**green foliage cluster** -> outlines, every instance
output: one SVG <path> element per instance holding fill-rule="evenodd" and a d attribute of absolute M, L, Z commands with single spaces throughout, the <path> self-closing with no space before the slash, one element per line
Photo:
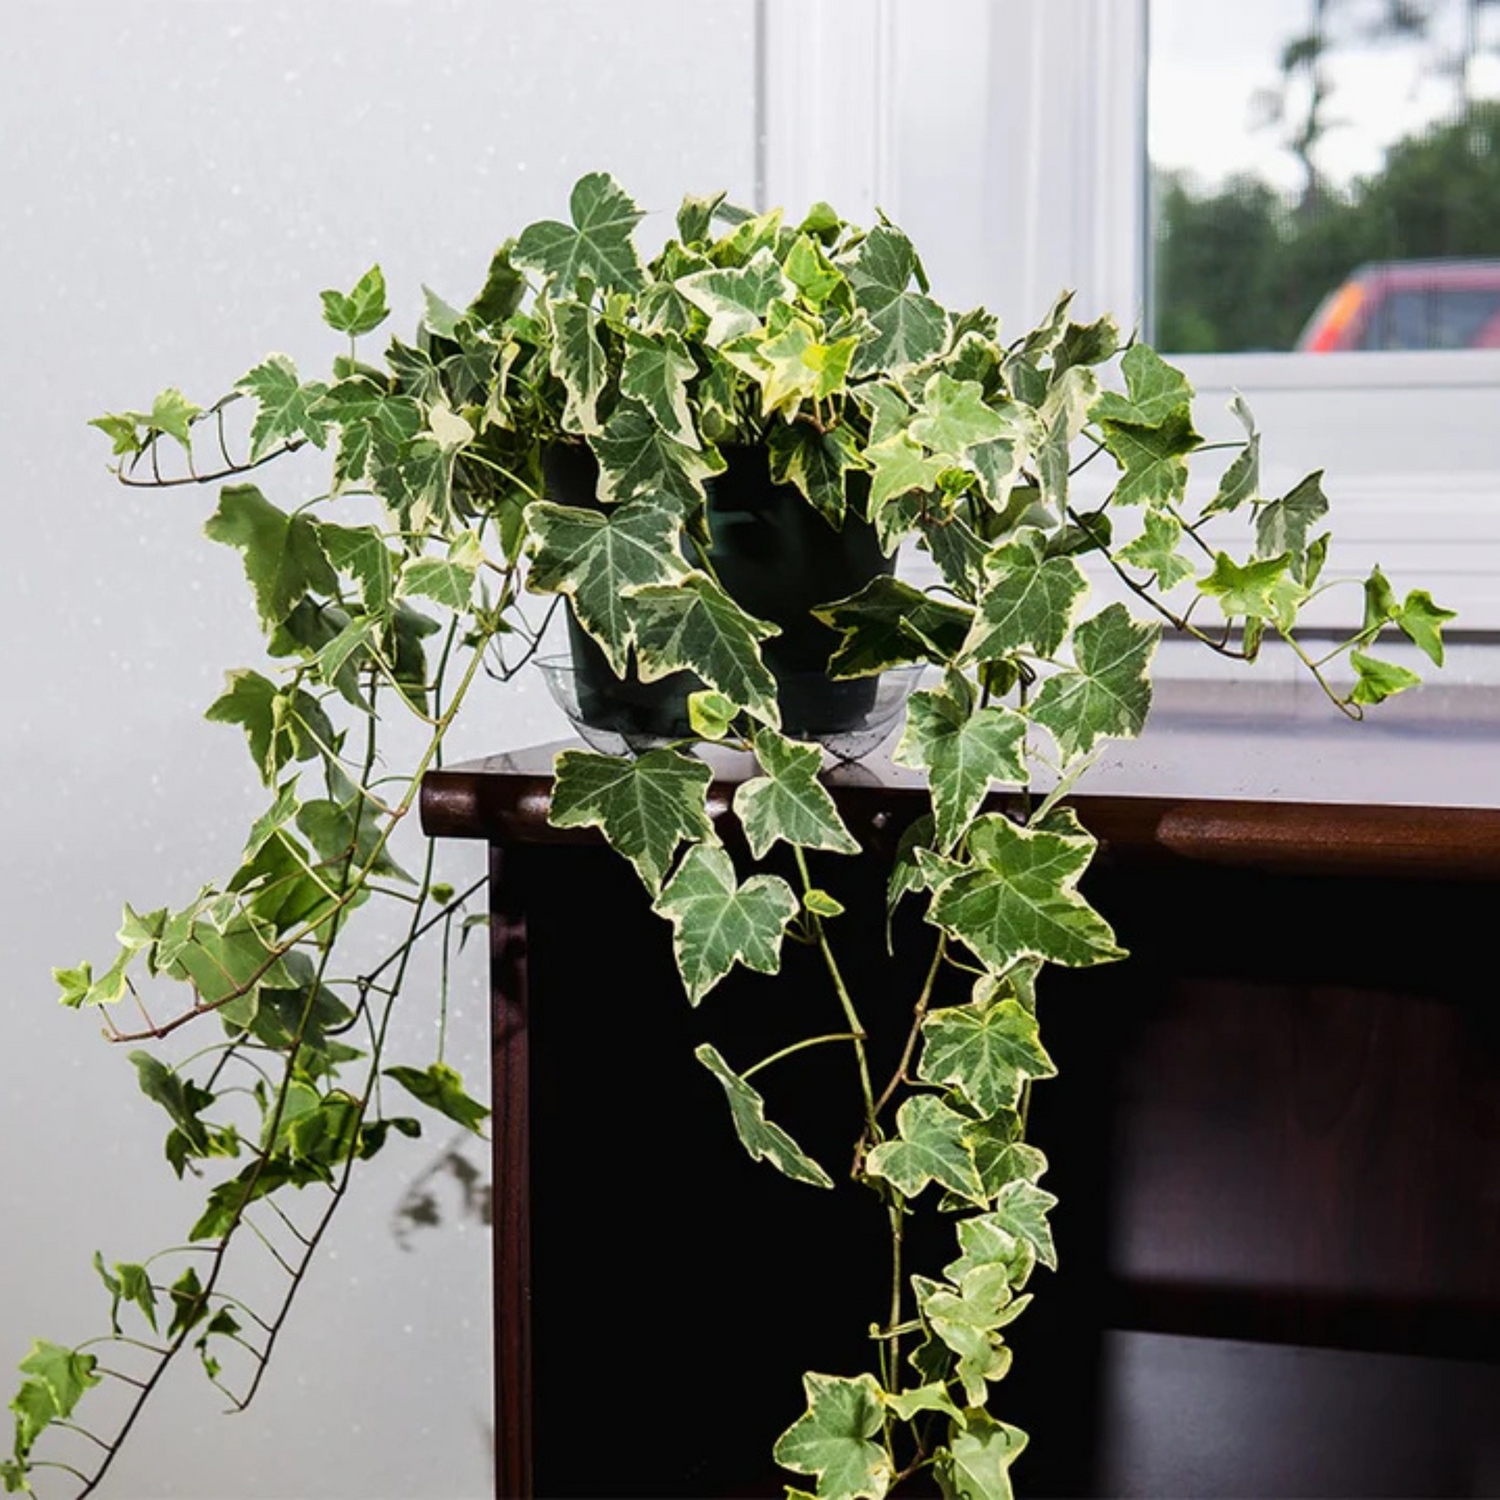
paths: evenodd
<path fill-rule="evenodd" d="M 988 311 L 952 312 L 933 299 L 916 249 L 891 223 L 857 229 L 820 203 L 798 222 L 689 197 L 663 250 L 643 263 L 632 237 L 641 212 L 612 179 L 596 172 L 573 188 L 569 221 L 535 223 L 497 252 L 481 292 L 462 310 L 429 293 L 419 333 L 371 363 L 356 344 L 388 316 L 380 270 L 323 299 L 325 321 L 350 338 L 327 380 L 305 380 L 284 355 L 271 355 L 207 410 L 168 390 L 146 411 L 99 418 L 128 483 L 223 483 L 206 534 L 240 552 L 270 663 L 233 672 L 208 717 L 241 728 L 267 799 L 236 869 L 179 910 L 126 911 L 112 963 L 57 972 L 66 1005 L 140 1010 L 140 1024 L 109 1023 L 118 1040 L 155 1044 L 190 1025 L 216 1035 L 185 1061 L 133 1050 L 143 1092 L 168 1116 L 167 1159 L 207 1188 L 187 1249 L 97 1268 L 110 1299 L 111 1333 L 73 1351 L 40 1342 L 25 1361 L 5 1488 L 25 1491 L 45 1463 L 67 1469 L 92 1491 L 164 1367 L 189 1344 L 238 1405 L 248 1400 L 352 1167 L 419 1123 L 387 1110 L 381 1081 L 476 1132 L 485 1114 L 444 1060 L 395 1065 L 385 1055 L 386 1022 L 419 939 L 452 931 L 465 898 L 396 862 L 391 841 L 482 670 L 509 677 L 538 645 L 526 597 L 561 598 L 618 673 L 693 673 L 696 735 L 753 754 L 757 769 L 732 799 L 750 857 L 733 858 L 708 810 L 710 771 L 689 740 L 630 757 L 570 749 L 558 758 L 552 820 L 596 829 L 631 862 L 670 932 L 688 1001 L 700 1005 L 736 966 L 775 974 L 788 936 L 818 949 L 847 1026 L 736 1067 L 707 1042 L 696 1055 L 725 1091 L 731 1122 L 751 1156 L 820 1191 L 835 1181 L 779 1124 L 756 1075 L 814 1045 L 847 1067 L 863 1113 L 851 1176 L 888 1209 L 892 1294 L 865 1372 L 806 1375 L 807 1411 L 776 1443 L 777 1458 L 829 1500 L 875 1497 L 928 1470 L 948 1496 L 1004 1497 L 1025 1436 L 988 1411 L 1036 1266 L 1055 1267 L 1043 1154 L 1024 1138 L 1031 1087 L 1055 1072 L 1038 1030 L 1037 975 L 1048 964 L 1091 966 L 1123 956 L 1107 923 L 1077 891 L 1095 842 L 1060 800 L 1106 740 L 1139 733 L 1150 707 L 1149 663 L 1165 623 L 1226 654 L 1253 659 L 1266 633 L 1282 636 L 1351 716 L 1416 679 L 1366 649 L 1393 626 L 1440 661 L 1443 609 L 1371 576 L 1363 629 L 1316 662 L 1296 642 L 1298 609 L 1325 587 L 1320 476 L 1278 497 L 1261 493 L 1258 431 L 1241 404 L 1245 435 L 1192 494 L 1189 464 L 1203 451 L 1185 378 L 1107 318 L 1080 325 L 1062 296 L 1041 326 L 1005 342 Z M 764 444 L 774 479 L 795 487 L 830 527 L 870 525 L 888 554 L 906 542 L 928 551 L 941 581 L 925 590 L 886 575 L 816 611 L 838 636 L 830 674 L 851 679 L 925 662 L 932 684 L 914 695 L 894 756 L 929 780 L 932 811 L 909 831 L 890 879 L 890 905 L 920 903 L 929 964 L 898 1067 L 878 1080 L 838 953 L 862 941 L 811 865 L 860 848 L 820 777 L 821 747 L 786 734 L 762 645 L 777 628 L 746 613 L 713 572 L 704 508 L 728 443 Z M 103 1344 L 124 1361 L 132 1412 L 89 1470 L 39 1454 L 44 1434 L 65 1441 Z M 287 512 L 248 478 L 264 464 L 310 444 L 329 455 L 329 490 Z M 345 934 L 375 901 L 407 911 L 406 937 L 381 964 L 349 973 Z M 240 1246 L 274 1255 L 288 1276 L 283 1306 L 255 1312 L 226 1290 Z M 600 474 L 593 506 L 565 505 L 546 492 L 545 462 L 556 445 L 587 445 Z M 954 1228 L 950 1263 L 902 1272 L 904 1221 L 933 1200 Z M 1098 558 L 1156 619 L 1139 620 L 1120 602 L 1089 612 L 1083 557 Z M 389 717 L 420 725 L 425 748 L 400 771 L 385 762 L 381 732 Z M 1111 471 L 1102 499 L 1084 507 L 1073 476 L 1095 459 Z M 237 398 L 250 402 L 246 456 L 232 459 L 225 424 Z M 1021 789 L 1021 817 L 985 810 L 995 787 Z M 1328 683 L 1327 662 L 1347 654 L 1353 688 Z M 943 975 L 959 977 L 966 999 L 938 1004 Z"/>
<path fill-rule="evenodd" d="M 1156 340 L 1161 348 L 1185 353 L 1291 349 L 1320 301 L 1363 263 L 1424 258 L 1500 256 L 1500 104 L 1474 104 L 1465 116 L 1392 145 L 1382 170 L 1342 193 L 1325 188 L 1312 211 L 1299 211 L 1259 178 L 1239 177 L 1213 192 L 1200 191 L 1182 174 L 1170 174 L 1157 183 Z"/>

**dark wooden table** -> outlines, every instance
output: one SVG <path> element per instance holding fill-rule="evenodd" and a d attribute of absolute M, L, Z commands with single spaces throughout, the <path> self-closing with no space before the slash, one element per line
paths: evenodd
<path fill-rule="evenodd" d="M 1049 1154 L 1061 1267 L 1012 1331 L 1017 1360 L 991 1407 L 1033 1434 L 1016 1479 L 1025 1494 L 1464 1495 L 1500 1494 L 1500 1029 L 1494 934 L 1500 930 L 1500 810 L 1085 796 L 1074 803 L 1102 846 L 1084 888 L 1133 955 L 1126 963 L 1078 974 L 1048 970 L 1041 996 L 1044 1036 L 1061 1072 L 1035 1094 L 1031 1135 Z M 429 774 L 421 811 L 428 832 L 490 845 L 494 1037 L 495 1296 L 498 1489 L 501 1495 L 778 1494 L 769 1442 L 802 1409 L 797 1369 L 858 1370 L 884 1269 L 851 1263 L 840 1248 L 865 1209 L 849 1194 L 813 1194 L 742 1158 L 714 1083 L 690 1057 L 697 1040 L 744 1059 L 822 992 L 793 952 L 782 983 L 739 972 L 692 1011 L 671 968 L 669 937 L 631 871 L 587 833 L 547 825 L 552 746 Z M 880 930 L 885 862 L 923 799 L 911 775 L 880 761 L 834 772 L 835 795 L 865 855 L 824 862 L 821 875 L 869 940 Z M 847 1153 L 850 1102 L 807 1073 L 807 1086 L 777 1116 L 810 1148 Z M 910 994 L 880 941 L 864 940 L 851 953 L 852 981 L 868 994 Z M 735 770 L 725 767 L 710 804 L 727 825 Z"/>

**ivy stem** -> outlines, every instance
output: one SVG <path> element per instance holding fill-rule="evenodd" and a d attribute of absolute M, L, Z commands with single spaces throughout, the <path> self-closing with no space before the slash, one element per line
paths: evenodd
<path fill-rule="evenodd" d="M 832 1042 L 861 1040 L 861 1034 L 854 1032 L 840 1032 L 804 1039 L 779 1050 L 755 1064 L 740 1075 L 742 1079 L 747 1079 L 763 1069 L 799 1051 L 818 1045 Z"/>
<path fill-rule="evenodd" d="M 867 1129 L 872 1133 L 876 1132 L 875 1105 L 865 1045 L 866 1031 L 861 1022 L 836 960 L 828 943 L 822 920 L 814 913 L 808 912 L 811 928 L 850 1028 L 865 1106 Z M 794 845 L 793 850 L 805 893 L 814 890 L 803 849 Z"/>
<path fill-rule="evenodd" d="M 899 1062 L 884 1090 L 874 1106 L 876 1115 L 882 1110 L 902 1083 L 909 1082 L 908 1072 L 920 1033 L 922 1023 L 927 1013 L 936 981 L 946 953 L 947 933 L 940 933 L 924 983 L 913 1012 L 913 1021 Z"/>

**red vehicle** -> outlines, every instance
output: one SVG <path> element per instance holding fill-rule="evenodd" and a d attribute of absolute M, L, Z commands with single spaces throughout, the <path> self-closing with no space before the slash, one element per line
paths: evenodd
<path fill-rule="evenodd" d="M 1325 298 L 1304 329 L 1295 348 L 1307 352 L 1481 348 L 1500 347 L 1500 260 L 1435 259 L 1366 264 Z"/>

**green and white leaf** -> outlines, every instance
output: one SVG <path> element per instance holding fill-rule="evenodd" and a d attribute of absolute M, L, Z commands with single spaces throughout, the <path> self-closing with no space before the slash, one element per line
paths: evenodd
<path fill-rule="evenodd" d="M 883 1427 L 882 1390 L 868 1373 L 852 1379 L 809 1372 L 803 1377 L 808 1409 L 776 1442 L 773 1455 L 776 1462 L 796 1472 L 818 1476 L 817 1500 L 883 1500 L 893 1476 L 884 1447 L 873 1440 Z"/>
<path fill-rule="evenodd" d="M 301 383 L 291 358 L 281 354 L 272 354 L 238 381 L 237 388 L 249 392 L 258 401 L 258 410 L 251 429 L 251 461 L 255 461 L 280 444 L 290 444 L 307 440 L 320 448 L 325 445 L 327 422 L 320 413 L 320 405 L 329 388 L 321 382 Z"/>
<path fill-rule="evenodd" d="M 909 288 L 918 268 L 915 253 L 907 236 L 884 224 L 871 230 L 850 255 L 839 262 L 848 275 L 856 303 L 868 316 L 873 329 L 857 351 L 853 373 L 890 372 L 924 361 L 945 347 L 949 332 L 948 313 L 932 299 Z"/>
<path fill-rule="evenodd" d="M 376 264 L 359 279 L 348 294 L 334 290 L 326 290 L 321 293 L 324 320 L 328 326 L 353 338 L 372 331 L 390 314 L 386 299 L 386 283 L 380 267 Z"/>
<path fill-rule="evenodd" d="M 726 1093 L 736 1131 L 752 1160 L 766 1160 L 791 1179 L 831 1189 L 834 1183 L 821 1166 L 806 1155 L 788 1133 L 765 1118 L 763 1097 L 742 1078 L 731 1070 L 713 1046 L 703 1043 L 693 1054 L 718 1080 Z"/>
<path fill-rule="evenodd" d="M 1118 553 L 1119 560 L 1155 575 L 1159 589 L 1167 591 L 1195 574 L 1195 567 L 1181 556 L 1179 549 L 1184 532 L 1176 518 L 1162 510 L 1153 509 L 1146 513 L 1141 533 Z"/>
<path fill-rule="evenodd" d="M 1013 434 L 1012 423 L 986 403 L 983 389 L 976 381 L 959 381 L 939 371 L 929 379 L 924 389 L 921 404 L 909 427 L 910 435 L 932 452 L 948 456 L 953 463 L 959 463 L 972 448 Z"/>
<path fill-rule="evenodd" d="M 673 923 L 676 960 L 691 1002 L 695 1006 L 738 962 L 767 975 L 778 971 L 783 930 L 798 911 L 798 901 L 786 882 L 776 876 L 754 875 L 740 885 L 728 855 L 721 848 L 695 843 L 688 851 L 656 903 L 655 909 Z"/>
<path fill-rule="evenodd" d="M 1010 1182 L 1002 1188 L 995 1201 L 993 1216 L 1007 1232 L 1029 1243 L 1033 1248 L 1039 1261 L 1053 1270 L 1057 1270 L 1057 1255 L 1046 1215 L 1057 1203 L 1057 1198 L 1023 1177 Z"/>
<path fill-rule="evenodd" d="M 1009 1470 L 1026 1446 L 1029 1438 L 1022 1430 L 997 1421 L 981 1408 L 966 1413 L 963 1430 L 953 1432 L 947 1450 L 939 1450 L 935 1473 L 944 1500 L 1013 1500 L 1014 1495 Z"/>
<path fill-rule="evenodd" d="M 770 473 L 774 484 L 794 484 L 833 527 L 841 529 L 846 508 L 845 475 L 851 469 L 865 467 L 855 439 L 847 426 L 839 426 L 822 433 L 805 421 L 774 423 L 767 434 Z"/>
<path fill-rule="evenodd" d="M 1073 638 L 1074 668 L 1048 677 L 1029 712 L 1031 718 L 1051 730 L 1065 758 L 1088 752 L 1099 738 L 1131 737 L 1140 733 L 1150 709 L 1151 693 L 1148 668 L 1161 634 L 1160 626 L 1133 621 L 1124 605 L 1116 603 L 1077 626 Z"/>
<path fill-rule="evenodd" d="M 779 633 L 779 627 L 746 614 L 708 575 L 693 571 L 676 583 L 637 587 L 629 601 L 636 614 L 637 666 L 642 681 L 653 681 L 682 669 L 692 671 L 705 683 L 766 724 L 780 726 L 775 682 L 760 655 L 758 642 Z"/>
<path fill-rule="evenodd" d="M 643 497 L 602 512 L 535 501 L 526 511 L 532 560 L 527 585 L 533 592 L 562 594 L 569 599 L 579 624 L 598 642 L 616 675 L 623 678 L 637 631 L 631 592 L 646 585 L 676 582 L 688 572 L 680 557 L 681 510 L 674 501 L 656 497 Z"/>
<path fill-rule="evenodd" d="M 765 321 L 773 304 L 790 301 L 796 294 L 770 249 L 764 248 L 755 253 L 744 266 L 701 271 L 679 278 L 676 285 L 684 297 L 708 316 L 709 322 L 703 341 L 715 349 L 758 330 Z"/>
<path fill-rule="evenodd" d="M 888 668 L 925 659 L 943 665 L 957 653 L 967 634 L 974 611 L 934 598 L 903 580 L 881 573 L 854 595 L 815 608 L 811 613 L 843 637 L 828 661 L 828 674 L 837 680 L 873 675 Z"/>
<path fill-rule="evenodd" d="M 571 225 L 549 220 L 527 226 L 516 243 L 511 258 L 516 267 L 536 271 L 558 284 L 565 294 L 572 294 L 580 276 L 609 291 L 640 288 L 645 277 L 631 235 L 643 213 L 608 173 L 596 172 L 583 176 L 573 188 L 570 198 Z"/>
<path fill-rule="evenodd" d="M 1405 690 L 1420 685 L 1420 677 L 1410 670 L 1397 664 L 1383 661 L 1357 651 L 1351 652 L 1350 660 L 1356 671 L 1356 681 L 1349 698 L 1352 703 L 1364 705 L 1377 704 Z"/>
<path fill-rule="evenodd" d="M 1190 412 L 1185 408 L 1169 415 L 1160 425 L 1148 426 L 1112 420 L 1101 423 L 1106 445 L 1123 471 L 1114 493 L 1115 502 L 1122 505 L 1141 504 L 1151 507 L 1168 506 L 1184 497 L 1189 471 L 1183 456 L 1200 446 L 1203 440 L 1192 425 Z"/>
<path fill-rule="evenodd" d="M 1232 399 L 1228 408 L 1245 428 L 1247 436 L 1245 446 L 1225 470 L 1214 496 L 1202 512 L 1203 517 L 1235 510 L 1243 503 L 1259 498 L 1260 472 L 1260 437 L 1253 415 L 1242 397 L 1237 393 Z"/>
<path fill-rule="evenodd" d="M 990 552 L 985 561 L 986 582 L 976 616 L 958 658 L 964 664 L 1028 650 L 1046 658 L 1055 654 L 1067 636 L 1078 608 L 1089 587 L 1079 562 L 1070 556 L 1046 557 L 1044 533 L 1028 526 L 1012 540 Z"/>
<path fill-rule="evenodd" d="M 986 1117 L 1017 1105 L 1024 1082 L 1056 1075 L 1056 1068 L 1041 1044 L 1036 1017 L 1011 998 L 986 1007 L 947 1007 L 931 1013 L 922 1023 L 924 1045 L 917 1074 L 928 1082 L 956 1086 L 973 1106 Z"/>
<path fill-rule="evenodd" d="M 927 919 L 963 942 L 992 970 L 1003 973 L 1019 960 L 1035 957 L 1071 967 L 1084 967 L 1124 957 L 1108 925 L 1075 890 L 1096 846 L 1069 812 L 1056 815 L 1054 828 L 1023 828 L 996 814 L 983 815 L 972 825 L 968 842 L 972 863 L 963 867 L 948 865 L 950 873 L 934 893 Z"/>
<path fill-rule="evenodd" d="M 598 318 L 593 308 L 585 303 L 569 299 L 560 299 L 550 304 L 554 333 L 549 366 L 565 387 L 566 399 L 560 422 L 565 431 L 592 436 L 602 430 L 597 404 L 608 380 L 608 362 L 597 333 Z"/>
<path fill-rule="evenodd" d="M 712 772 L 704 760 L 659 748 L 635 758 L 568 750 L 558 755 L 549 821 L 554 827 L 598 827 L 615 850 L 631 861 L 649 891 L 658 893 L 681 843 L 717 840 L 705 803 Z"/>
<path fill-rule="evenodd" d="M 1199 580 L 1198 586 L 1201 593 L 1217 599 L 1226 620 L 1241 618 L 1268 620 L 1279 616 L 1278 587 L 1288 574 L 1292 560 L 1289 552 L 1263 560 L 1250 560 L 1241 567 L 1227 553 L 1217 552 L 1214 567 L 1208 576 Z"/>
<path fill-rule="evenodd" d="M 847 829 L 831 797 L 818 778 L 822 762 L 821 747 L 789 740 L 772 729 L 760 728 L 754 735 L 754 750 L 763 774 L 741 784 L 734 794 L 733 809 L 742 826 L 754 857 L 761 860 L 778 839 L 799 847 L 826 849 L 845 854 L 859 853 L 860 846 Z"/>
<path fill-rule="evenodd" d="M 1256 550 L 1261 557 L 1273 557 L 1285 554 L 1291 558 L 1291 573 L 1301 578 L 1313 527 L 1328 512 L 1328 503 L 1321 486 L 1322 474 L 1320 470 L 1305 477 L 1284 496 L 1259 506 L 1256 515 Z"/>
<path fill-rule="evenodd" d="M 337 577 L 323 549 L 317 524 L 305 515 L 289 515 L 268 502 L 258 488 L 251 484 L 232 484 L 222 488 L 217 509 L 204 525 L 205 536 L 242 551 L 245 573 L 253 591 L 261 624 L 267 631 L 286 618 L 298 601 L 310 592 L 330 596 L 337 593 Z"/>
<path fill-rule="evenodd" d="M 936 1096 L 923 1094 L 906 1099 L 897 1114 L 898 1138 L 880 1143 L 869 1152 L 866 1166 L 870 1174 L 891 1182 L 908 1200 L 916 1197 L 933 1181 L 977 1204 L 987 1207 L 987 1200 L 966 1135 L 969 1121 Z"/>
<path fill-rule="evenodd" d="M 1120 422 L 1147 428 L 1160 426 L 1191 405 L 1193 389 L 1181 372 L 1168 364 L 1149 346 L 1136 343 L 1124 355 L 1120 364 L 1128 386 L 1125 396 L 1111 390 L 1098 396 L 1091 406 L 1089 417 L 1096 422 Z"/>
<path fill-rule="evenodd" d="M 651 337 L 631 331 L 626 334 L 626 350 L 621 371 L 620 386 L 622 395 L 639 402 L 666 434 L 688 448 L 697 449 L 700 445 L 688 401 L 687 383 L 697 375 L 697 366 L 680 337 L 670 332 Z"/>
<path fill-rule="evenodd" d="M 994 783 L 1023 784 L 1027 779 L 1025 752 L 1026 720 L 1007 707 L 976 707 L 972 690 L 963 677 L 951 672 L 942 687 L 916 692 L 909 701 L 905 727 L 893 757 L 896 763 L 928 771 L 936 831 L 935 848 L 942 854 L 952 848 Z"/>
<path fill-rule="evenodd" d="M 686 446 L 664 431 L 641 404 L 630 400 L 622 401 L 590 444 L 600 463 L 599 499 L 608 504 L 619 504 L 641 496 L 666 496 L 690 504 L 699 504 L 706 498 L 702 480 L 725 470 L 725 461 L 715 448 L 707 447 L 700 450 Z"/>
<path fill-rule="evenodd" d="M 445 557 L 419 557 L 409 562 L 402 571 L 398 593 L 402 596 L 421 596 L 430 598 L 456 611 L 463 611 L 468 608 L 478 570 L 484 561 L 483 549 L 476 532 L 465 531 L 458 534 L 450 544 Z"/>

